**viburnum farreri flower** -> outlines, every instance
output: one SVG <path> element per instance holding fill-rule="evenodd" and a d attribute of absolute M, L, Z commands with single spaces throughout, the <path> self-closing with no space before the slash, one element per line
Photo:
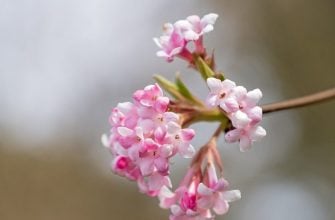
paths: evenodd
<path fill-rule="evenodd" d="M 232 190 L 228 191 L 228 182 L 222 178 L 218 179 L 215 168 L 214 163 L 209 163 L 203 176 L 201 170 L 191 167 L 188 171 L 181 184 L 173 193 L 166 187 L 164 185 L 159 195 L 160 203 L 161 208 L 169 208 L 171 211 L 170 220 L 188 220 L 195 219 L 202 220 L 215 218 L 213 212 L 218 215 L 223 215 L 229 210 L 229 203 L 237 200 L 241 198 L 240 190 Z"/>
<path fill-rule="evenodd" d="M 194 149 L 190 142 L 194 136 L 194 131 L 191 129 L 183 129 L 179 124 L 179 115 L 172 112 L 168 112 L 167 109 L 169 102 L 169 98 L 163 95 L 162 91 L 158 84 L 154 84 L 137 91 L 133 95 L 133 103 L 128 102 L 120 103 L 113 109 L 110 117 L 111 131 L 109 138 L 104 141 L 114 157 L 112 164 L 112 168 L 115 173 L 137 182 L 141 191 L 151 196 L 156 196 L 160 190 L 162 186 L 172 187 L 169 177 L 169 159 L 178 153 L 184 157 L 193 157 Z"/>
<path fill-rule="evenodd" d="M 196 15 L 189 16 L 184 20 L 179 20 L 173 24 L 167 23 L 163 25 L 163 35 L 158 38 L 154 38 L 154 41 L 161 50 L 156 53 L 158 57 L 165 57 L 167 61 L 171 62 L 175 56 L 177 56 L 188 61 L 188 62 L 192 62 L 193 56 L 191 52 L 187 48 L 187 44 L 190 42 L 194 42 L 195 46 L 195 50 L 194 53 L 202 54 L 206 53 L 203 44 L 203 35 L 213 30 L 214 28 L 213 26 L 218 16 L 219 15 L 212 13 L 206 15 L 202 18 Z"/>
<path fill-rule="evenodd" d="M 186 61 L 188 66 L 199 72 L 209 88 L 209 92 L 206 103 L 193 94 L 177 73 L 175 83 L 158 75 L 154 77 L 158 84 L 149 85 L 133 93 L 131 102 L 118 103 L 116 107 L 112 109 L 109 119 L 110 127 L 110 134 L 102 136 L 102 142 L 110 151 L 113 157 L 111 167 L 114 173 L 137 183 L 139 191 L 153 197 L 158 196 L 160 207 L 170 210 L 170 220 L 203 220 L 214 219 L 216 215 L 224 215 L 229 209 L 229 203 L 241 198 L 240 190 L 229 190 L 228 183 L 223 176 L 224 167 L 217 144 L 219 136 L 225 133 L 225 141 L 230 142 L 239 142 L 240 150 L 247 151 L 255 141 L 262 139 L 266 134 L 265 129 L 260 126 L 264 110 L 257 104 L 262 97 L 262 93 L 260 89 L 249 90 L 224 77 L 222 72 L 216 70 L 215 53 L 208 55 L 203 43 L 204 34 L 212 31 L 219 15 L 211 13 L 201 17 L 195 15 L 189 16 L 185 19 L 163 25 L 163 36 L 153 39 L 160 49 L 156 54 L 170 62 L 176 57 Z M 195 131 L 188 127 L 198 122 L 218 122 L 219 126 L 206 143 L 197 152 L 191 143 L 195 136 Z M 169 176 L 170 172 L 171 159 L 177 155 L 186 158 L 192 158 L 189 169 L 178 187 L 172 190 L 172 184 Z M 162 88 L 171 95 L 171 99 L 163 94 Z"/>
<path fill-rule="evenodd" d="M 259 125 L 262 119 L 262 109 L 257 104 L 262 97 L 262 93 L 259 89 L 255 89 L 248 92 L 243 86 L 236 86 L 235 82 L 227 79 L 222 81 L 215 78 L 208 78 L 207 82 L 210 92 L 207 98 L 207 104 L 212 107 L 217 106 L 224 110 L 227 116 L 230 120 L 234 128 L 226 133 L 225 138 L 227 142 L 234 142 L 239 141 L 241 151 L 247 151 L 251 146 L 253 142 L 262 139 L 266 134 L 265 129 Z"/>

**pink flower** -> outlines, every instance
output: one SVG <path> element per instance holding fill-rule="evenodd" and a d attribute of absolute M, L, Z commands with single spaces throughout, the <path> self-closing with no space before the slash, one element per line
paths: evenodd
<path fill-rule="evenodd" d="M 235 190 L 227 191 L 228 186 L 228 182 L 222 178 L 218 179 L 216 173 L 214 165 L 211 163 L 207 168 L 208 181 L 207 184 L 203 183 L 199 184 L 197 189 L 199 196 L 198 203 L 198 207 L 205 209 L 212 209 L 216 214 L 221 215 L 225 214 L 229 208 L 229 203 L 241 199 L 241 194 L 239 190 Z"/>
<path fill-rule="evenodd" d="M 160 206 L 163 208 L 169 208 L 171 211 L 170 219 L 177 220 L 192 219 L 213 219 L 212 210 L 219 215 L 225 214 L 229 208 L 229 203 L 238 200 L 241 196 L 239 190 L 234 190 L 228 191 L 228 182 L 222 178 L 218 179 L 216 173 L 214 165 L 211 162 L 206 169 L 203 179 L 200 172 L 195 172 L 194 168 L 190 168 L 179 187 L 172 193 L 167 187 L 163 186 L 158 196 L 160 201 Z"/>
<path fill-rule="evenodd" d="M 206 15 L 202 18 L 196 15 L 189 16 L 184 20 L 179 20 L 173 24 L 167 23 L 163 25 L 163 34 L 161 37 L 153 39 L 154 41 L 161 50 L 155 54 L 160 57 L 165 57 L 168 62 L 170 62 L 177 56 L 190 62 L 193 60 L 192 53 L 186 48 L 188 43 L 194 41 L 195 43 L 195 53 L 204 54 L 205 50 L 203 46 L 202 37 L 205 33 L 211 32 L 214 28 L 213 26 L 218 16 L 217 14 L 211 13 Z"/>
<path fill-rule="evenodd" d="M 225 135 L 226 142 L 235 142 L 239 141 L 240 145 L 240 150 L 243 152 L 247 151 L 251 146 L 253 142 L 262 139 L 266 134 L 265 129 L 259 125 L 262 119 L 262 108 L 256 105 L 262 97 L 262 93 L 259 89 L 255 89 L 248 92 L 244 86 L 236 86 L 235 83 L 227 79 L 223 81 L 215 78 L 208 78 L 207 82 L 210 92 L 207 98 L 207 104 L 213 107 L 218 106 L 226 112 L 226 116 L 230 119 L 234 128 Z"/>
<path fill-rule="evenodd" d="M 212 107 L 216 106 L 220 106 L 221 108 L 227 112 L 231 112 L 237 109 L 238 107 L 235 99 L 231 97 L 231 94 L 233 90 L 236 86 L 235 82 L 232 81 L 227 79 L 223 81 L 220 80 L 215 78 L 208 78 L 207 80 L 207 84 L 210 90 L 210 92 L 207 98 L 207 104 Z"/>
<path fill-rule="evenodd" d="M 179 116 L 172 112 L 167 111 L 169 102 L 169 98 L 165 96 L 158 84 L 146 86 L 143 90 L 137 90 L 133 95 L 133 103 L 128 102 L 120 103 L 113 109 L 110 117 L 111 133 L 109 137 L 103 136 L 102 140 L 105 146 L 109 148 L 114 158 L 112 164 L 112 169 L 115 173 L 132 181 L 137 181 L 140 191 L 151 196 L 156 196 L 163 186 L 171 187 L 171 182 L 169 178 L 169 172 L 170 158 L 178 153 L 185 157 L 189 157 L 194 150 L 190 142 L 194 136 L 194 131 L 191 129 L 182 129 L 179 123 Z"/>

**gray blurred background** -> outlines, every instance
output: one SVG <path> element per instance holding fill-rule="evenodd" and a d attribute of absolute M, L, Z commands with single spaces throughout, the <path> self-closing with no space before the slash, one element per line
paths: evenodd
<path fill-rule="evenodd" d="M 135 90 L 153 82 L 151 76 L 157 72 L 172 80 L 176 71 L 181 71 L 184 79 L 201 98 L 206 97 L 206 86 L 200 83 L 200 77 L 178 60 L 170 64 L 154 56 L 157 49 L 151 38 L 160 35 L 162 23 L 183 18 L 192 14 L 203 15 L 212 11 L 220 15 L 214 31 L 206 36 L 206 46 L 215 49 L 218 67 L 225 72 L 227 77 L 250 89 L 260 87 L 264 94 L 262 104 L 307 94 L 335 86 L 335 0 L 308 1 L 298 0 L 230 0 L 202 1 L 198 0 L 170 1 L 61 0 L 55 1 L 33 0 L 0 0 L 0 220 L 107 219 L 167 219 L 168 211 L 159 209 L 157 200 L 138 193 L 137 186 L 111 173 L 109 152 L 101 146 L 100 135 L 109 131 L 108 118 L 110 110 L 120 101 L 127 101 Z M 237 145 L 227 145 L 221 139 L 220 146 L 225 166 L 225 176 L 230 182 L 232 188 L 242 190 L 242 199 L 232 204 L 230 213 L 216 219 L 281 220 L 335 220 L 334 198 L 335 194 L 335 101 L 303 109 L 274 113 L 265 117 L 263 124 L 269 135 L 248 153 L 240 153 Z M 192 127 L 197 130 L 197 136 L 193 143 L 197 148 L 205 143 L 216 127 L 212 124 L 203 123 Z M 176 158 L 173 168 L 175 186 L 182 176 L 189 161 Z"/>

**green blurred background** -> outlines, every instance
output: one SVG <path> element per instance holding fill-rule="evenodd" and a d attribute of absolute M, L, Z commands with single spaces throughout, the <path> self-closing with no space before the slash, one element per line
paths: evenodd
<path fill-rule="evenodd" d="M 157 72 L 172 80 L 177 70 L 182 72 L 182 76 L 202 98 L 206 97 L 206 88 L 200 81 L 200 77 L 178 60 L 169 64 L 155 56 L 156 48 L 151 38 L 160 35 L 162 23 L 183 18 L 191 14 L 203 15 L 212 11 L 220 15 L 214 31 L 206 36 L 207 48 L 215 48 L 218 67 L 226 73 L 227 77 L 250 89 L 260 87 L 264 93 L 263 104 L 307 94 L 335 86 L 335 0 L 308 1 L 268 0 L 164 1 L 146 0 L 142 1 L 74 0 L 47 1 L 37 0 L 0 0 L 0 203 L 0 220 L 89 219 L 167 219 L 168 211 L 159 209 L 157 199 L 152 199 L 138 193 L 137 186 L 111 173 L 109 152 L 100 145 L 100 134 L 108 132 L 108 118 L 110 110 L 119 102 L 128 100 L 133 91 L 153 82 L 150 77 Z M 334 204 L 335 186 L 335 101 L 301 109 L 275 113 L 265 117 L 263 124 L 269 135 L 261 142 L 256 144 L 250 152 L 241 155 L 236 145 L 227 145 L 221 139 L 220 146 L 225 166 L 225 174 L 232 187 L 242 190 L 242 199 L 232 204 L 230 211 L 227 215 L 216 219 L 281 220 L 331 220 L 335 218 Z M 197 148 L 205 143 L 215 126 L 204 123 L 194 126 L 198 135 L 193 143 Z M 173 179 L 176 183 L 181 178 L 189 161 L 176 159 L 173 168 Z"/>

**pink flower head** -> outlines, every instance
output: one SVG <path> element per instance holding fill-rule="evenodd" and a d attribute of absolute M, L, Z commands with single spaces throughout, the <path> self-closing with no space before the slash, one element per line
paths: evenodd
<path fill-rule="evenodd" d="M 105 146 L 109 148 L 114 158 L 112 164 L 112 169 L 116 174 L 137 182 L 141 192 L 145 193 L 151 196 L 156 196 L 163 186 L 171 187 L 171 183 L 169 177 L 169 172 L 170 158 L 178 153 L 185 157 L 189 157 L 190 153 L 195 151 L 190 143 L 194 135 L 193 129 L 182 129 L 179 124 L 179 116 L 172 112 L 167 111 L 169 102 L 169 98 L 165 96 L 158 84 L 146 86 L 143 90 L 137 90 L 133 95 L 133 103 L 128 102 L 120 103 L 113 109 L 110 117 L 111 133 L 109 137 L 103 136 L 102 140 Z"/>
<path fill-rule="evenodd" d="M 265 129 L 258 125 L 262 119 L 262 108 L 256 105 L 262 97 L 262 93 L 259 89 L 255 89 L 248 92 L 244 86 L 237 86 L 234 82 L 227 79 L 223 81 L 215 78 L 208 78 L 207 83 L 210 90 L 207 100 L 207 104 L 213 107 L 218 106 L 225 111 L 234 128 L 225 135 L 226 142 L 234 142 L 239 141 L 240 145 L 240 150 L 243 152 L 249 150 L 253 142 L 262 139 L 266 134 Z"/>
<path fill-rule="evenodd" d="M 206 15 L 202 18 L 196 15 L 189 16 L 184 20 L 179 20 L 173 24 L 169 23 L 164 24 L 163 29 L 163 35 L 158 38 L 154 38 L 154 41 L 161 50 L 156 53 L 158 57 L 165 57 L 168 62 L 171 62 L 176 55 L 190 62 L 193 60 L 192 54 L 190 52 L 186 47 L 189 42 L 194 41 L 195 43 L 195 52 L 201 54 L 205 52 L 202 41 L 202 36 L 207 33 L 213 30 L 214 28 L 213 26 L 218 16 L 217 14 L 211 13 Z"/>
<path fill-rule="evenodd" d="M 222 178 L 218 179 L 216 173 L 214 165 L 211 163 L 207 168 L 208 182 L 199 184 L 197 189 L 199 196 L 198 202 L 198 206 L 203 209 L 213 209 L 214 212 L 219 215 L 225 214 L 229 208 L 229 203 L 227 202 L 232 202 L 240 199 L 241 195 L 239 190 L 235 190 L 227 191 L 228 186 L 228 182 Z"/>
<path fill-rule="evenodd" d="M 214 25 L 218 17 L 218 15 L 213 13 L 211 13 L 204 16 L 204 17 L 200 19 L 200 17 L 196 15 L 194 15 L 187 17 L 187 21 L 189 21 L 192 26 L 191 30 L 188 31 L 193 31 L 193 34 L 185 34 L 185 38 L 189 40 L 198 40 L 200 36 L 201 36 L 206 33 L 210 32 L 214 29 L 213 25 Z"/>
<path fill-rule="evenodd" d="M 176 189 L 174 193 L 170 191 L 167 187 L 162 187 L 159 196 L 161 208 L 169 208 L 171 211 L 170 219 L 178 220 L 182 219 L 213 219 L 212 210 L 219 215 L 225 214 L 228 210 L 230 202 L 240 199 L 240 191 L 236 190 L 228 191 L 228 182 L 222 178 L 218 179 L 216 173 L 214 165 L 210 164 L 206 170 L 205 174 L 206 178 L 202 180 L 200 173 L 195 173 L 192 168 L 189 170 L 180 186 Z"/>

